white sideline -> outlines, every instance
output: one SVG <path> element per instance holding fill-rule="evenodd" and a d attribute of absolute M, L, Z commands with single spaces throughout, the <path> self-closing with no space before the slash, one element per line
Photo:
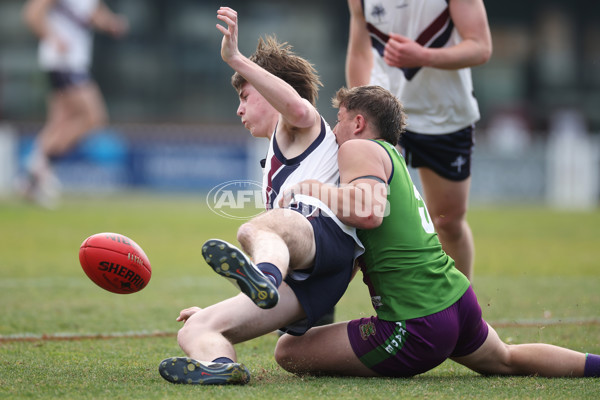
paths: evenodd
<path fill-rule="evenodd" d="M 97 339 L 131 338 L 141 338 L 162 337 L 175 336 L 177 332 L 155 331 L 130 331 L 126 332 L 96 333 L 71 333 L 67 332 L 44 334 L 22 333 L 7 335 L 0 335 L 0 342 L 21 341 L 49 341 Z"/>
<path fill-rule="evenodd" d="M 0 335 L 0 342 L 49 341 L 99 339 L 130 338 L 147 338 L 176 336 L 176 332 L 160 331 L 130 331 L 126 332 L 96 333 L 68 333 L 70 332 L 43 334 L 24 333 L 5 335 Z M 539 327 L 555 325 L 600 325 L 600 318 L 556 318 L 552 319 L 515 319 L 511 320 L 487 321 L 495 328 L 518 327 Z"/>

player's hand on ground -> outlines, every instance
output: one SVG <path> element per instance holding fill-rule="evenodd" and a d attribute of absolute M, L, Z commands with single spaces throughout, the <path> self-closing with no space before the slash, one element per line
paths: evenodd
<path fill-rule="evenodd" d="M 228 62 L 234 58 L 235 56 L 239 54 L 238 43 L 238 36 L 237 13 L 236 11 L 228 7 L 221 7 L 217 12 L 217 19 L 227 24 L 227 27 L 220 24 L 215 25 L 217 28 L 223 35 L 221 50 L 221 55 L 224 61 Z"/>
<path fill-rule="evenodd" d="M 203 310 L 199 307 L 190 307 L 180 311 L 180 313 L 176 320 L 180 322 L 182 321 L 186 321 L 193 315 L 197 312 Z"/>

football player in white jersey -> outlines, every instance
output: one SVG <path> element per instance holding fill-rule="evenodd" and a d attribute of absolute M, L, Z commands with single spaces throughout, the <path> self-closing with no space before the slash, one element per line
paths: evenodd
<path fill-rule="evenodd" d="M 418 169 L 426 202 L 444 250 L 455 260 L 458 268 L 471 280 L 473 271 L 474 245 L 471 231 L 466 219 L 470 186 L 471 156 L 474 140 L 474 124 L 480 117 L 477 101 L 474 96 L 470 67 L 485 63 L 491 57 L 492 43 L 485 8 L 482 0 L 347 0 L 350 11 L 350 33 L 346 65 L 346 76 L 348 88 L 370 84 L 381 86 L 393 92 L 404 105 L 409 123 L 399 143 L 408 164 Z"/>
<path fill-rule="evenodd" d="M 164 359 L 159 366 L 160 376 L 173 383 L 204 384 L 245 384 L 251 378 L 247 368 L 236 360 L 234 345 L 280 329 L 293 335 L 302 335 L 335 305 L 345 291 L 352 276 L 355 259 L 363 250 L 354 228 L 344 225 L 324 203 L 310 196 L 298 196 L 291 208 L 279 208 L 279 194 L 287 187 L 307 179 L 322 179 L 334 185 L 339 179 L 336 136 L 316 109 L 315 104 L 320 82 L 312 65 L 306 60 L 294 54 L 290 46 L 271 37 L 260 39 L 256 52 L 249 58 L 240 53 L 238 46 L 238 20 L 236 10 L 221 6 L 216 17 L 227 26 L 216 24 L 223 35 L 221 53 L 223 59 L 235 72 L 231 82 L 238 93 L 240 102 L 237 113 L 252 136 L 270 139 L 270 147 L 265 164 L 264 187 L 267 211 L 244 224 L 238 230 L 237 238 L 246 254 L 229 243 L 217 239 L 207 240 L 202 249 L 204 258 L 217 273 L 234 281 L 243 293 L 206 308 L 193 307 L 181 310 L 178 320 L 185 322 L 178 334 L 178 343 L 187 356 Z"/>
<path fill-rule="evenodd" d="M 37 137 L 27 167 L 28 177 L 23 181 L 22 194 L 44 206 L 51 207 L 55 206 L 59 195 L 59 184 L 51 169 L 52 161 L 62 156 L 68 151 L 88 132 L 107 123 L 107 112 L 101 92 L 89 73 L 92 55 L 93 35 L 94 30 L 102 31 L 119 38 L 128 31 L 128 23 L 125 18 L 112 12 L 101 0 L 28 0 L 24 7 L 24 19 L 29 28 L 39 39 L 39 50 L 38 54 L 40 67 L 48 76 L 51 89 L 48 101 L 47 120 Z"/>

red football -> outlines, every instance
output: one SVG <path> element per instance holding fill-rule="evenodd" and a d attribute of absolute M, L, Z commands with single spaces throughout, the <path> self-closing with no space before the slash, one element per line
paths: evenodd
<path fill-rule="evenodd" d="M 98 233 L 87 238 L 82 244 L 79 251 L 79 258 L 81 266 L 88 277 L 96 284 L 104 289 L 114 293 L 123 294 L 135 293 L 143 289 L 148 283 L 151 277 L 151 267 L 147 256 L 140 246 L 132 240 L 123 235 L 115 233 Z"/>

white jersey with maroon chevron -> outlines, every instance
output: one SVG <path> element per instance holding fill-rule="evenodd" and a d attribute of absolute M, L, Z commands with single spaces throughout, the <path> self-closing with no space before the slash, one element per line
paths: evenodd
<path fill-rule="evenodd" d="M 478 121 L 480 117 L 478 105 L 473 93 L 473 87 L 470 69 L 446 70 L 425 67 L 409 68 L 390 67 L 383 61 L 383 50 L 391 32 L 405 36 L 427 47 L 434 48 L 449 47 L 460 43 L 461 39 L 450 17 L 448 5 L 448 0 L 363 0 L 363 8 L 373 47 L 374 65 L 371 76 L 371 84 L 382 86 L 392 92 L 402 101 L 407 117 L 407 130 L 423 134 L 441 134 L 454 132 L 464 128 Z"/>
<path fill-rule="evenodd" d="M 75 72 L 73 73 L 87 72 L 91 62 L 93 41 L 93 35 L 90 20 L 98 5 L 100 0 L 57 0 L 50 8 L 46 17 L 46 22 L 51 32 L 67 45 L 66 51 L 61 51 L 51 37 L 40 40 L 38 56 L 41 68 L 46 71 Z"/>
<path fill-rule="evenodd" d="M 281 193 L 285 188 L 308 179 L 315 179 L 324 183 L 339 184 L 339 171 L 337 161 L 338 146 L 335 136 L 327 123 L 321 117 L 321 132 L 311 145 L 301 154 L 293 158 L 289 159 L 284 156 L 278 145 L 275 133 L 270 143 L 263 173 L 263 196 L 267 209 L 277 208 Z"/>
<path fill-rule="evenodd" d="M 275 134 L 272 138 L 269 147 L 263 173 L 263 197 L 267 209 L 279 208 L 279 201 L 282 191 L 292 185 L 310 179 L 314 179 L 324 183 L 339 185 L 339 172 L 337 160 L 338 146 L 335 136 L 329 125 L 321 117 L 321 132 L 311 145 L 301 154 L 291 159 L 286 158 L 282 153 L 277 143 Z M 332 218 L 343 231 L 354 238 L 357 244 L 356 249 L 356 256 L 361 255 L 364 249 L 356 235 L 356 230 L 342 223 L 336 216 L 322 201 L 310 196 L 301 195 L 295 197 L 296 203 L 289 207 L 295 209 L 308 218 L 324 215 Z"/>

